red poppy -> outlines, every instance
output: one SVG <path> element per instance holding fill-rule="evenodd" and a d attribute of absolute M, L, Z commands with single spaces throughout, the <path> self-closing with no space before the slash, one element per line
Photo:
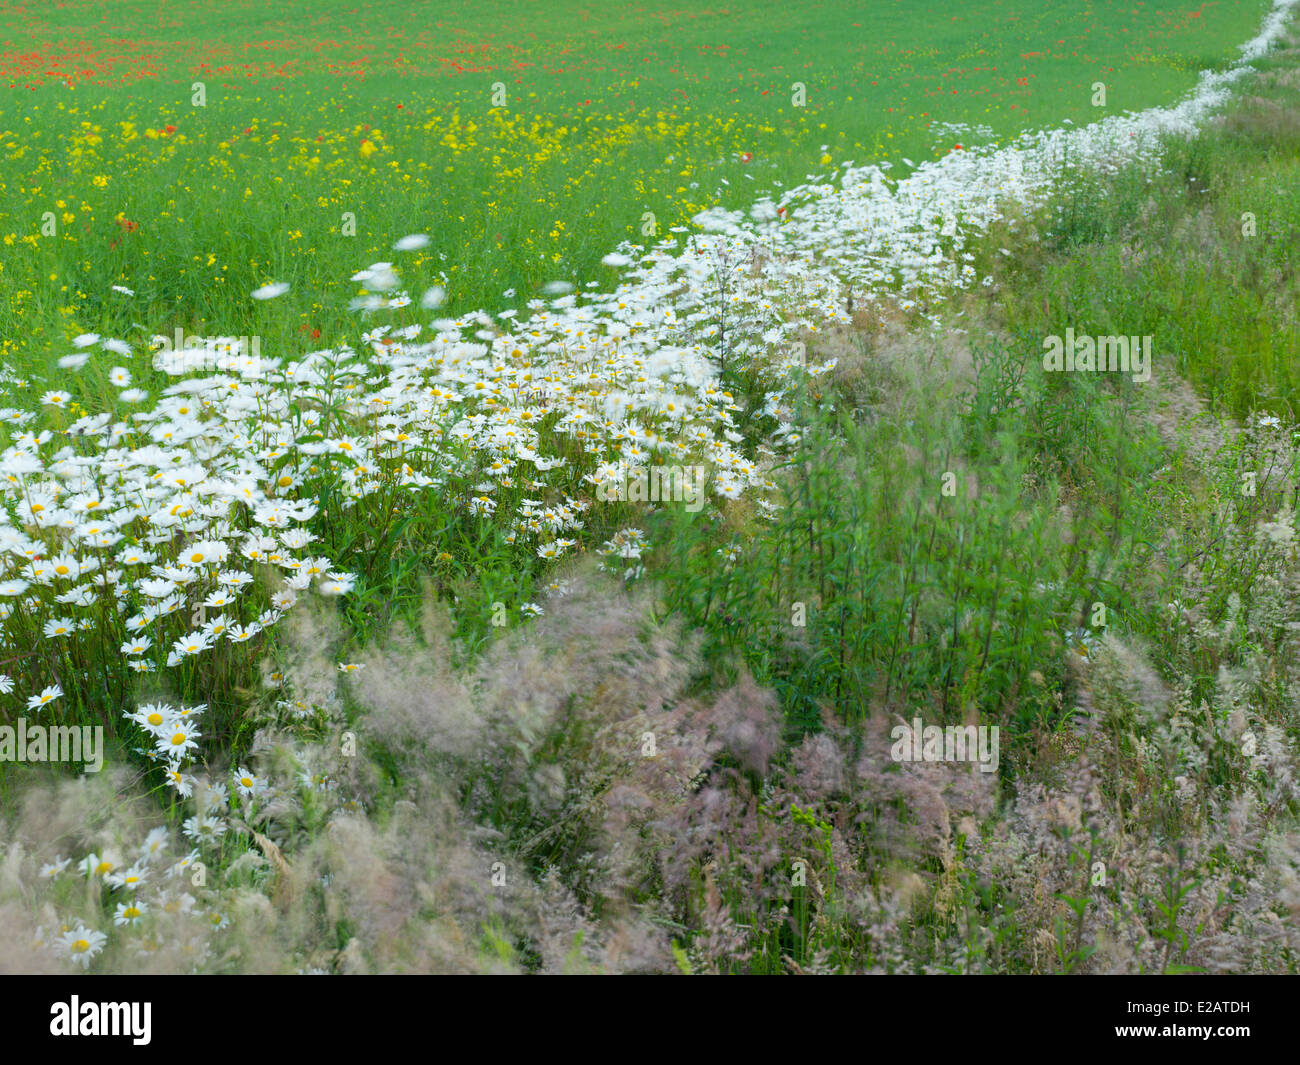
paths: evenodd
<path fill-rule="evenodd" d="M 740 156 L 740 162 L 744 163 L 748 163 L 752 160 L 753 156 L 751 152 L 743 152 Z"/>

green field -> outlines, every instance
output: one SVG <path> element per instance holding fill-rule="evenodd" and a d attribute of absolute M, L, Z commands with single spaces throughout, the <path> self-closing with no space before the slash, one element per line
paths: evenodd
<path fill-rule="evenodd" d="M 639 241 L 649 211 L 662 238 L 707 205 L 744 206 L 758 194 L 833 174 L 841 164 L 925 159 L 1020 132 L 1173 101 L 1256 31 L 1266 2 L 1245 0 L 1174 9 L 1148 3 L 939 1 L 918 11 L 900 0 L 732 5 L 724 11 L 579 3 L 382 3 L 361 10 L 333 0 L 222 4 L 219 18 L 203 3 L 84 2 L 0 8 L 0 292 L 0 353 L 28 373 L 64 351 L 67 338 L 85 331 L 139 338 L 142 332 L 260 335 L 264 353 L 284 354 L 343 337 L 350 274 L 391 254 L 394 239 L 425 231 L 433 242 L 406 271 L 408 285 L 445 284 L 450 314 L 519 305 L 551 280 L 613 282 L 599 259 L 623 240 Z M 247 293 L 271 280 L 293 287 L 270 311 L 249 301 Z M 1108 89 L 1105 109 L 1091 105 L 1098 80 Z M 192 85 L 204 84 L 206 107 L 193 106 Z M 804 85 L 804 106 L 794 106 L 794 84 Z M 114 283 L 134 290 L 133 300 L 111 291 Z"/>

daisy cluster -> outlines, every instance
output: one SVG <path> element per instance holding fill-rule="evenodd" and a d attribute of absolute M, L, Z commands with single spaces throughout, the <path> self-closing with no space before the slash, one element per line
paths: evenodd
<path fill-rule="evenodd" d="M 103 912 L 105 932 L 77 918 L 65 920 L 57 929 L 38 928 L 34 948 L 52 953 L 86 970 L 114 938 L 125 938 L 129 950 L 143 957 L 167 947 L 177 949 L 198 965 L 208 952 L 208 933 L 230 926 L 220 891 L 208 888 L 201 847 L 218 843 L 227 830 L 230 812 L 252 819 L 258 805 L 275 796 L 267 780 L 241 765 L 232 772 L 230 785 L 219 781 L 188 779 L 180 791 L 193 800 L 194 813 L 183 822 L 182 831 L 193 847 L 179 859 L 171 848 L 167 827 L 153 827 L 139 844 L 98 846 L 77 862 L 58 854 L 39 868 L 40 879 L 59 882 L 70 877 L 87 883 Z M 300 786 L 308 790 L 322 790 L 304 769 L 300 775 Z M 142 707 L 141 716 L 152 714 L 154 708 Z"/>
<path fill-rule="evenodd" d="M 11 439 L 0 453 L 0 616 L 6 646 L 29 648 L 0 688 L 59 718 L 115 704 L 150 739 L 149 753 L 183 789 L 186 764 L 198 755 L 203 707 L 157 703 L 126 710 L 129 675 L 180 671 L 192 681 L 206 658 L 256 655 L 263 636 L 311 589 L 323 596 L 348 595 L 357 577 L 320 552 L 312 525 L 327 498 L 337 521 L 369 501 L 375 506 L 354 519 L 359 528 L 400 513 L 413 496 L 428 492 L 504 527 L 509 541 L 527 543 L 543 558 L 557 558 L 576 545 L 593 487 L 653 462 L 708 464 L 717 498 L 776 489 L 759 464 L 775 450 L 748 455 L 733 421 L 739 406 L 720 380 L 708 339 L 687 340 L 710 310 L 677 317 L 667 289 L 702 268 L 692 259 L 689 270 L 580 305 L 573 294 L 535 303 L 527 323 L 486 316 L 370 328 L 358 346 L 312 352 L 288 361 L 252 356 L 243 338 L 218 338 L 196 351 L 167 351 L 153 364 L 174 379 L 155 398 L 122 394 L 109 411 L 80 413 L 65 390 L 41 396 L 48 415 L 20 408 L 0 409 Z M 409 306 L 393 265 L 380 262 L 354 276 L 366 288 L 357 308 L 367 315 Z M 135 354 L 125 341 L 85 334 L 74 339 L 77 370 L 97 353 L 124 360 Z M 631 531 L 608 545 L 623 558 L 638 555 L 642 541 Z M 128 387 L 131 371 L 117 366 L 111 380 Z M 258 298 L 275 298 L 285 287 L 267 286 Z M 787 396 L 776 391 L 769 399 L 774 413 Z M 737 356 L 756 347 L 735 341 Z"/>
<path fill-rule="evenodd" d="M 177 382 L 148 411 L 84 414 L 59 431 L 41 427 L 38 413 L 12 408 L 0 412 L 10 429 L 10 443 L 0 454 L 0 616 L 5 646 L 24 650 L 14 658 L 28 709 L 64 716 L 64 694 L 82 703 L 123 705 L 124 672 L 146 673 L 191 668 L 202 655 L 252 646 L 313 583 L 325 595 L 348 593 L 355 578 L 309 550 L 317 537 L 302 525 L 316 513 L 316 503 L 280 494 L 266 462 L 266 437 L 258 441 L 247 433 L 248 415 L 266 395 L 232 374 Z M 148 708 L 131 715 L 156 741 L 152 754 L 178 778 L 178 769 L 196 751 L 198 708 Z M 65 406 L 66 392 L 44 395 L 46 406 Z M 15 691 L 15 675 L 0 675 L 0 691 Z M 120 357 L 120 342 L 103 342 L 102 347 Z M 75 342 L 84 349 L 100 339 L 84 335 Z"/>

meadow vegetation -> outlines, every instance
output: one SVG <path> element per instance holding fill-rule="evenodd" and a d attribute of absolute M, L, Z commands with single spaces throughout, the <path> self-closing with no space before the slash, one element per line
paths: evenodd
<path fill-rule="evenodd" d="M 462 348 L 419 348 L 416 313 L 374 269 L 360 283 L 395 324 L 327 360 L 296 357 L 245 376 L 234 358 L 216 392 L 152 376 L 164 404 L 132 423 L 98 361 L 34 422 L 20 397 L 54 388 L 39 360 L 10 367 L 10 478 L 24 433 L 82 504 L 69 520 L 42 521 L 33 488 L 9 498 L 10 550 L 26 566 L 74 555 L 102 597 L 64 604 L 70 584 L 36 582 L 8 595 L 9 664 L 24 696 L 56 673 L 60 720 L 106 724 L 112 752 L 105 772 L 68 779 L 32 767 L 0 766 L 0 970 L 295 972 L 1072 973 L 1295 972 L 1300 964 L 1300 570 L 1294 525 L 1300 465 L 1295 297 L 1300 286 L 1300 38 L 1288 35 L 1195 137 L 1167 137 L 1158 156 L 1107 170 L 1067 165 L 1047 203 L 1017 205 L 967 243 L 975 283 L 941 301 L 924 292 L 846 304 L 833 328 L 790 330 L 764 346 L 758 307 L 684 300 L 672 374 L 628 332 L 593 329 L 593 347 L 513 350 L 505 328 Z M 708 467 L 723 488 L 702 511 L 633 502 L 593 506 L 588 493 L 636 448 Z M 1043 338 L 1065 331 L 1154 336 L 1153 378 L 1042 372 Z M 890 728 L 910 720 L 1000 727 L 999 771 L 891 758 Z M 185 247 L 157 284 L 96 265 L 95 300 L 130 284 L 201 323 L 222 320 L 212 281 L 178 280 Z M 360 265 L 291 275 L 268 194 L 250 196 L 254 244 L 285 257 L 230 276 L 242 292 L 292 275 L 298 294 Z M 133 474 L 137 431 L 165 450 L 197 441 L 220 492 L 197 495 L 169 460 Z M 298 306 L 268 300 L 220 330 L 262 334 L 265 355 L 295 340 Z M 479 253 L 450 234 L 446 244 L 528 292 L 557 276 Z M 201 745 L 177 762 L 147 718 L 152 706 L 172 729 L 199 721 Z M 627 233 L 597 228 L 565 264 L 580 279 Z M 163 587 L 105 577 L 137 549 L 164 567 Z M 121 311 L 68 315 L 78 330 L 123 336 Z M 78 642 L 47 635 L 61 605 L 87 608 Z M 457 287 L 427 266 L 419 245 L 402 283 Z M 137 616 L 156 638 L 141 651 L 116 650 Z M 503 280 L 482 278 L 454 309 L 483 306 Z M 109 531 L 83 504 L 113 491 Z M 382 247 L 409 230 L 396 197 Z M 200 653 L 177 646 L 191 628 L 212 638 Z M 801 313 L 774 295 L 765 322 Z M 564 417 L 598 411 L 617 393 L 620 417 Z M 1258 4 L 1235 30 L 1240 41 L 1258 26 Z M 31 311 L 11 302 L 6 338 Z"/>

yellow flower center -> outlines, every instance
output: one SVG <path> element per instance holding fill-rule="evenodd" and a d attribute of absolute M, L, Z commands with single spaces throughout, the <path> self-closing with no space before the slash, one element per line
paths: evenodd
<path fill-rule="evenodd" d="M 70 948 L 73 953 L 82 953 L 88 951 L 90 947 L 90 943 L 84 939 L 75 940 Z"/>

